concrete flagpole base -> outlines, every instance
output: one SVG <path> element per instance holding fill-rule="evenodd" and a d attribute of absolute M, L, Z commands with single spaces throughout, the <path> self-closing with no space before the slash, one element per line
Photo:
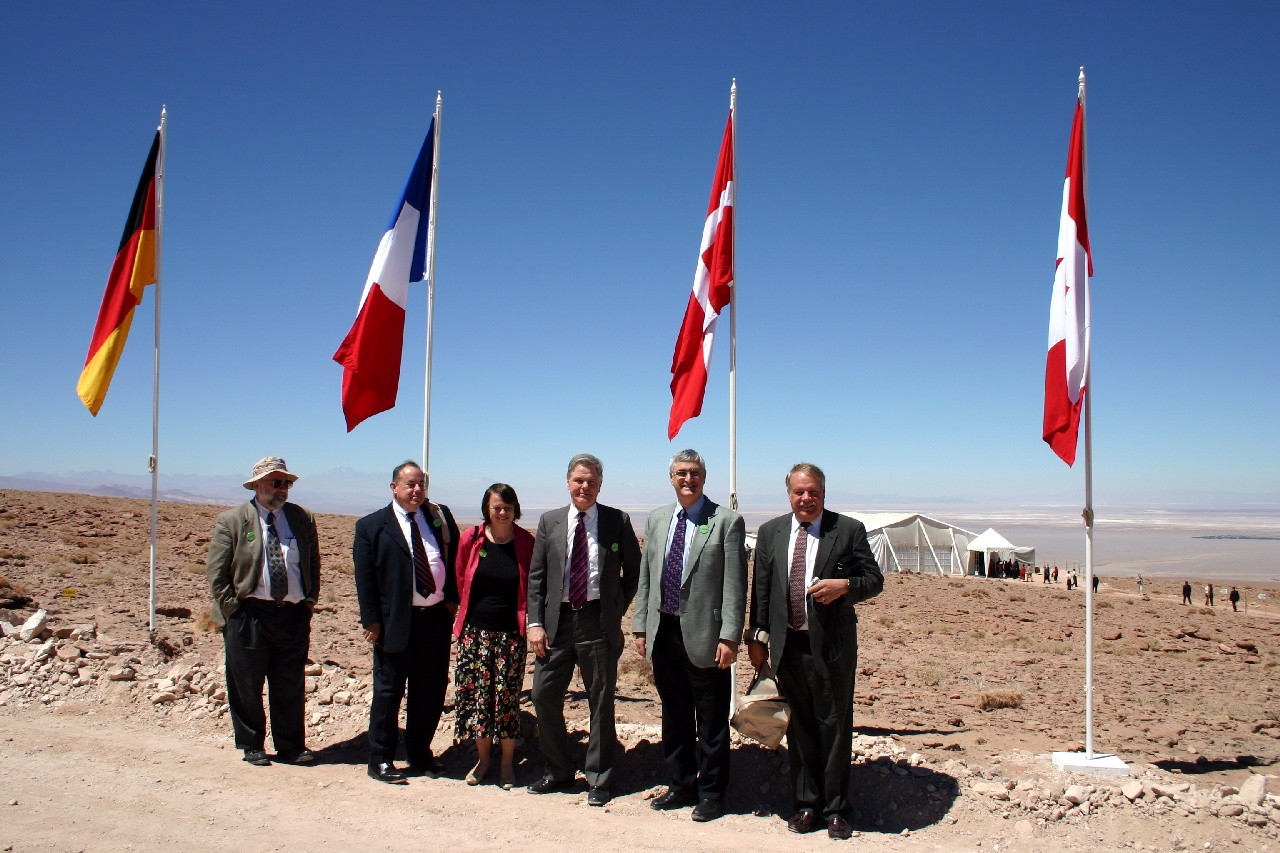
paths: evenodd
<path fill-rule="evenodd" d="M 1058 768 L 1067 772 L 1088 773 L 1115 776 L 1129 776 L 1129 767 L 1115 755 L 1095 753 L 1092 759 L 1087 758 L 1085 752 L 1054 752 L 1051 759 Z"/>

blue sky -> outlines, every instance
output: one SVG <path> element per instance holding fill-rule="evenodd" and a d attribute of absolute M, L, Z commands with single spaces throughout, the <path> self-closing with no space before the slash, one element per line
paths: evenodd
<path fill-rule="evenodd" d="M 152 297 L 145 299 L 101 415 L 92 419 L 74 394 L 108 270 L 162 103 L 170 114 L 164 252 L 161 470 L 167 474 L 241 474 L 262 454 L 281 453 L 298 472 L 379 471 L 420 452 L 425 287 L 412 290 L 399 406 L 346 434 L 339 402 L 341 368 L 329 359 L 350 326 L 374 250 L 443 89 L 432 453 L 432 494 L 470 501 L 492 480 L 507 480 L 532 499 L 561 493 L 566 458 L 587 449 L 606 461 L 604 501 L 639 506 L 667 501 L 666 456 L 691 445 L 709 457 L 711 494 L 727 493 L 727 317 L 702 416 L 666 442 L 670 356 L 691 282 L 732 77 L 738 78 L 739 481 L 744 506 L 781 503 L 783 472 L 801 458 L 826 467 L 832 496 L 1079 503 L 1083 472 L 1065 467 L 1039 439 L 1048 312 L 1066 152 L 1080 64 L 1089 77 L 1090 228 L 1094 252 L 1095 502 L 1280 502 L 1280 361 L 1276 252 L 1280 230 L 1280 7 L 1272 3 L 709 3 L 9 4 L 0 40 L 5 198 L 0 244 L 8 306 L 0 317 L 0 472 L 144 471 L 150 444 Z"/>

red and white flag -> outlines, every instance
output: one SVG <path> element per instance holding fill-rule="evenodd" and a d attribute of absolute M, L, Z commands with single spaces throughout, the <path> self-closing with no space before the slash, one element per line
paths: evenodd
<path fill-rule="evenodd" d="M 1067 164 L 1058 245 L 1058 258 L 1051 303 L 1045 385 L 1043 439 L 1064 462 L 1071 466 L 1075 460 L 1081 409 L 1089 376 L 1090 330 L 1090 304 L 1089 279 L 1093 273 L 1086 213 L 1085 150 L 1085 110 L 1082 81 L 1074 118 Z"/>
<path fill-rule="evenodd" d="M 692 290 L 676 344 L 671 368 L 672 378 L 670 386 L 673 398 L 669 417 L 668 436 L 672 440 L 686 421 L 700 414 L 707 382 L 717 319 L 721 311 L 729 302 L 733 284 L 734 230 L 733 212 L 736 192 L 734 161 L 733 114 L 732 108 L 724 134 L 704 227 Z"/>

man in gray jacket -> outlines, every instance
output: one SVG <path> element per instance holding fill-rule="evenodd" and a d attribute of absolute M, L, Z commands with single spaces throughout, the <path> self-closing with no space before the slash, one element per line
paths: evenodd
<path fill-rule="evenodd" d="M 672 778 L 667 792 L 652 802 L 654 810 L 667 810 L 693 805 L 692 820 L 708 822 L 722 815 L 730 761 L 729 709 L 733 687 L 729 668 L 736 659 L 746 606 L 747 572 L 744 519 L 737 513 L 710 500 L 703 495 L 706 473 L 705 461 L 695 450 L 684 450 L 672 457 L 668 471 L 678 501 L 654 511 L 648 516 L 633 625 L 637 651 L 651 660 L 662 707 L 662 748 Z"/>

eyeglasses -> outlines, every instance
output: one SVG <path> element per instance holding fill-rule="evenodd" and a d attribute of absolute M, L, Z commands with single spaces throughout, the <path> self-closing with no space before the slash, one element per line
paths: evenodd
<path fill-rule="evenodd" d="M 673 472 L 673 476 L 677 478 L 702 479 L 706 473 L 698 469 L 678 469 Z"/>
<path fill-rule="evenodd" d="M 288 488 L 292 487 L 293 481 L 285 478 L 277 478 L 275 479 L 262 481 L 268 486 L 273 489 Z"/>

